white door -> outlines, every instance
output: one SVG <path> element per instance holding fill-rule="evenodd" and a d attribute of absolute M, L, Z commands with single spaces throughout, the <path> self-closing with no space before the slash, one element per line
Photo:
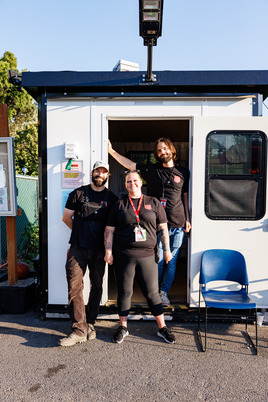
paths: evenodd
<path fill-rule="evenodd" d="M 266 198 L 267 180 L 267 168 L 262 155 L 267 154 L 268 117 L 193 117 L 191 126 L 192 146 L 191 170 L 192 192 L 192 231 L 190 239 L 189 266 L 189 285 L 190 291 L 187 299 L 191 306 L 196 306 L 198 301 L 199 275 L 201 256 L 206 249 L 220 248 L 233 249 L 240 251 L 246 258 L 249 281 L 249 292 L 258 307 L 268 307 L 268 211 Z"/>

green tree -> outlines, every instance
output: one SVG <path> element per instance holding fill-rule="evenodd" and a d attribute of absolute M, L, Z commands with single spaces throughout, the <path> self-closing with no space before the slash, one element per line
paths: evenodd
<path fill-rule="evenodd" d="M 25 129 L 16 133 L 14 141 L 15 151 L 15 162 L 16 174 L 22 174 L 22 168 L 26 169 L 25 174 L 33 176 L 38 176 L 38 135 L 36 125 L 32 124 L 26 126 Z"/>
<path fill-rule="evenodd" d="M 37 130 L 37 105 L 29 94 L 23 89 L 20 90 L 10 83 L 8 77 L 8 68 L 17 72 L 17 60 L 13 53 L 9 52 L 5 52 L 3 56 L 0 60 L 0 104 L 7 104 L 8 108 L 10 135 L 15 138 L 15 155 L 16 173 L 22 173 L 21 169 L 25 166 L 28 175 L 38 175 L 38 153 Z"/>

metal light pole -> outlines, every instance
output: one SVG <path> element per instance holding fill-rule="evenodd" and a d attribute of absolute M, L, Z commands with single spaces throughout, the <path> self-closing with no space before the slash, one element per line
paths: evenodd
<path fill-rule="evenodd" d="M 140 32 L 140 36 L 142 36 L 144 40 L 144 45 L 148 47 L 147 60 L 147 81 L 155 81 L 155 77 L 152 73 L 152 58 L 153 46 L 157 46 L 157 39 L 161 36 L 162 32 L 163 0 L 139 0 L 139 12 Z"/>

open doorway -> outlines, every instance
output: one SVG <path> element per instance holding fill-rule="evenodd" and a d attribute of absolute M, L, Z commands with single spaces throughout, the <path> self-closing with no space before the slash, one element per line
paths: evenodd
<path fill-rule="evenodd" d="M 177 119 L 163 120 L 159 119 L 149 120 L 140 120 L 109 120 L 108 136 L 115 150 L 121 154 L 136 162 L 143 163 L 151 163 L 153 160 L 153 150 L 155 141 L 161 137 L 169 137 L 176 147 L 179 158 L 179 164 L 185 167 L 189 168 L 189 120 L 181 119 Z M 186 236 L 184 242 L 181 248 L 177 263 L 176 276 L 169 293 L 171 304 L 175 306 L 180 303 L 186 303 L 187 299 L 187 240 Z M 124 184 L 125 168 L 116 162 L 113 158 L 109 156 L 109 160 L 111 176 L 109 182 L 109 188 L 120 197 L 126 193 Z M 108 281 L 108 299 L 112 302 L 116 300 L 117 296 L 117 290 L 113 270 L 109 268 Z M 145 303 L 145 299 L 141 293 L 138 285 L 135 282 L 132 303 L 136 305 Z M 146 184 L 143 188 L 143 193 L 146 194 Z"/>

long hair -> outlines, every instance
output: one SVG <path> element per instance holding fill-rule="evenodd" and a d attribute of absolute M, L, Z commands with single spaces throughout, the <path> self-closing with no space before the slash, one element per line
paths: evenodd
<path fill-rule="evenodd" d="M 170 139 L 162 137 L 157 140 L 154 147 L 154 155 L 157 160 L 158 160 L 157 147 L 160 142 L 166 143 L 165 144 L 170 150 L 172 154 L 172 157 L 174 162 L 178 159 L 177 152 L 174 145 Z"/>

